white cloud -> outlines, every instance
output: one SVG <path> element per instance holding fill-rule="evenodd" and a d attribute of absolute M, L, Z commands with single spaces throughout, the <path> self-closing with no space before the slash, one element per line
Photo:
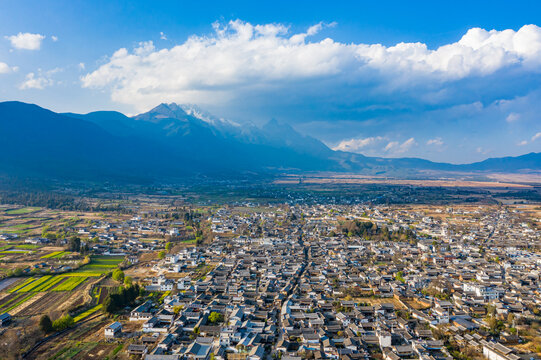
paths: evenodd
<path fill-rule="evenodd" d="M 53 42 L 57 42 L 58 41 L 58 37 L 54 35 L 52 36 L 51 37 L 51 38 Z"/>
<path fill-rule="evenodd" d="M 45 36 L 40 34 L 24 33 L 21 32 L 16 35 L 8 36 L 4 37 L 11 42 L 12 47 L 19 49 L 32 50 L 39 50 L 42 42 Z"/>
<path fill-rule="evenodd" d="M 8 73 L 12 71 L 16 70 L 9 67 L 6 63 L 0 62 L 0 74 L 3 74 Z"/>
<path fill-rule="evenodd" d="M 80 62 L 78 65 L 79 69 L 81 70 L 85 70 L 85 64 L 84 62 Z"/>
<path fill-rule="evenodd" d="M 515 113 L 511 113 L 506 117 L 506 121 L 510 123 L 513 122 L 518 121 L 520 118 L 520 114 Z"/>
<path fill-rule="evenodd" d="M 359 152 L 365 148 L 371 146 L 384 140 L 384 137 L 378 136 L 376 137 L 360 138 L 341 141 L 337 146 L 333 147 L 333 150 L 337 150 L 349 152 Z"/>
<path fill-rule="evenodd" d="M 183 43 L 169 48 L 155 49 L 151 42 L 145 42 L 132 51 L 122 48 L 116 51 L 105 64 L 82 78 L 83 87 L 110 89 L 113 101 L 132 105 L 141 111 L 162 101 L 173 101 L 184 103 L 214 104 L 221 103 L 250 94 L 272 89 L 278 91 L 289 88 L 293 84 L 307 84 L 316 80 L 329 87 L 346 86 L 369 87 L 375 91 L 391 91 L 434 83 L 443 89 L 418 95 L 426 101 L 433 102 L 446 95 L 445 83 L 473 76 L 487 76 L 507 67 L 528 71 L 541 72 L 541 28 L 528 24 L 518 30 L 490 31 L 477 28 L 471 29 L 457 42 L 431 49 L 422 43 L 402 43 L 387 47 L 380 44 L 343 43 L 327 38 L 313 43 L 308 39 L 327 26 L 321 23 L 311 27 L 304 33 L 290 34 L 288 27 L 281 24 L 254 25 L 237 20 L 224 25 L 214 24 L 214 34 L 207 36 L 192 36 Z M 312 85 L 305 85 L 309 91 Z"/>
<path fill-rule="evenodd" d="M 486 149 L 482 147 L 477 147 L 476 150 L 477 153 L 481 154 L 486 155 L 492 152 L 492 150 L 490 149 Z"/>
<path fill-rule="evenodd" d="M 24 82 L 19 85 L 19 89 L 23 90 L 28 89 L 44 89 L 49 84 L 47 79 L 43 78 L 45 77 L 37 76 L 31 72 L 26 75 L 25 80 Z"/>
<path fill-rule="evenodd" d="M 392 141 L 388 143 L 384 149 L 384 151 L 389 153 L 396 154 L 401 154 L 406 152 L 410 150 L 412 147 L 417 146 L 416 140 L 412 137 L 400 144 L 398 141 Z"/>
<path fill-rule="evenodd" d="M 55 74 L 63 70 L 60 68 L 54 68 L 54 69 L 47 71 L 43 73 L 40 68 L 37 75 L 35 73 L 31 72 L 26 75 L 24 82 L 19 85 L 19 89 L 23 90 L 30 89 L 37 89 L 41 90 L 47 87 L 51 86 L 55 84 L 55 82 L 52 77 Z"/>
<path fill-rule="evenodd" d="M 438 138 L 430 139 L 428 140 L 426 144 L 428 145 L 441 146 L 444 144 L 444 143 L 440 137 L 436 137 Z"/>
<path fill-rule="evenodd" d="M 167 37 L 165 33 L 164 32 L 160 32 L 160 39 L 163 40 L 167 40 Z"/>
<path fill-rule="evenodd" d="M 534 134 L 528 142 L 528 140 L 524 140 L 518 143 L 517 145 L 520 146 L 528 145 L 528 144 L 532 143 L 541 138 L 541 132 L 537 132 L 535 135 Z"/>

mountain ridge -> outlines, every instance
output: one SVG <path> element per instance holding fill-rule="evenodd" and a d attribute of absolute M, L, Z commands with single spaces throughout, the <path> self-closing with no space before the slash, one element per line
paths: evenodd
<path fill-rule="evenodd" d="M 541 153 L 532 153 L 514 157 L 494 158 L 475 163 L 458 165 L 439 163 L 417 158 L 378 158 L 340 151 L 334 151 L 317 139 L 300 134 L 289 125 L 272 119 L 261 127 L 250 124 L 243 126 L 213 116 L 191 105 L 161 104 L 145 113 L 130 117 L 116 111 L 97 111 L 86 114 L 56 113 L 33 104 L 18 102 L 0 102 L 0 140 L 5 146 L 0 162 L 4 169 L 16 169 L 21 172 L 40 173 L 60 177 L 77 177 L 94 176 L 99 178 L 112 176 L 133 177 L 189 176 L 195 174 L 203 174 L 213 176 L 230 175 L 246 172 L 270 175 L 285 171 L 308 172 L 315 171 L 350 172 L 369 174 L 409 175 L 423 170 L 484 172 L 527 171 L 539 171 L 541 167 Z"/>

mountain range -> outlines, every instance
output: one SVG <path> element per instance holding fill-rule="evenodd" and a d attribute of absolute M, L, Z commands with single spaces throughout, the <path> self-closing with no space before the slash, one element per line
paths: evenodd
<path fill-rule="evenodd" d="M 130 179 L 169 177 L 182 177 L 200 174 L 211 176 L 234 176 L 240 174 L 274 174 L 286 172 L 350 172 L 366 174 L 385 174 L 391 176 L 401 176 L 415 174 L 425 170 L 465 172 L 514 172 L 537 171 L 541 170 L 541 153 L 532 153 L 516 157 L 497 158 L 471 164 L 457 165 L 438 163 L 416 158 L 400 158 L 396 159 L 369 157 L 358 154 L 332 150 L 319 140 L 300 134 L 287 124 L 272 120 L 261 127 L 249 124 L 239 124 L 213 116 L 193 105 L 161 104 L 148 112 L 131 117 L 118 112 L 99 111 L 86 114 L 56 113 L 36 105 L 19 102 L 1 102 L 0 107 L 0 141 L 3 147 L 0 157 L 0 165 L 2 173 L 30 176 L 48 176 L 58 178 L 89 179 L 121 178 Z"/>

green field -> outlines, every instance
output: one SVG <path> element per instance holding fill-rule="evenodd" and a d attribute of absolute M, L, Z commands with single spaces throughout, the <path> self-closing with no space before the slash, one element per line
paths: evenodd
<path fill-rule="evenodd" d="M 93 314 L 102 308 L 104 306 L 101 304 L 99 304 L 95 306 L 80 314 L 75 317 L 74 318 L 75 323 L 79 322 L 80 321 Z"/>
<path fill-rule="evenodd" d="M 68 280 L 63 282 L 51 290 L 52 291 L 70 291 L 74 289 L 88 278 L 84 276 L 71 276 L 66 279 Z M 57 277 L 64 278 L 67 276 L 60 275 Z"/>
<path fill-rule="evenodd" d="M 20 215 L 27 214 L 40 210 L 40 208 L 36 207 L 26 207 L 24 208 L 7 210 L 6 209 L 5 214 L 10 215 Z"/>
<path fill-rule="evenodd" d="M 1 251 L 0 254 L 8 255 L 11 254 L 24 254 L 30 252 L 29 250 L 11 250 L 7 251 Z"/>
<path fill-rule="evenodd" d="M 48 258 L 58 259 L 69 253 L 70 252 L 62 251 L 56 251 L 51 253 L 40 257 L 42 259 L 50 259 Z"/>
<path fill-rule="evenodd" d="M 78 269 L 73 272 L 65 275 L 69 276 L 100 276 L 106 273 L 113 271 L 120 263 L 124 261 L 124 257 L 95 256 L 91 258 L 91 262 L 89 264 L 85 265 Z"/>
<path fill-rule="evenodd" d="M 8 291 L 10 293 L 16 292 L 21 289 L 23 288 L 37 279 L 38 278 L 28 278 L 22 283 L 13 288 Z"/>
<path fill-rule="evenodd" d="M 10 293 L 42 292 L 49 291 L 69 291 L 73 290 L 87 279 L 87 276 L 83 276 L 82 274 L 77 274 L 77 276 L 70 276 L 70 274 L 63 274 L 59 275 L 47 275 L 37 278 L 30 278 L 8 291 Z"/>
<path fill-rule="evenodd" d="M 18 290 L 17 292 L 21 292 L 22 293 L 27 292 L 34 291 L 34 289 L 38 287 L 42 284 L 49 280 L 51 277 L 51 275 L 47 275 L 39 278 L 23 287 Z"/>
<path fill-rule="evenodd" d="M 35 293 L 30 293 L 30 294 L 25 296 L 20 300 L 16 302 L 16 303 L 12 305 L 8 308 L 3 311 L 8 312 L 15 308 L 19 306 L 34 296 L 35 296 Z"/>
<path fill-rule="evenodd" d="M 21 294 L 17 294 L 15 295 L 9 300 L 8 300 L 0 305 L 0 312 L 4 312 L 4 309 L 7 308 L 25 296 L 26 295 Z"/>
<path fill-rule="evenodd" d="M 34 292 L 42 292 L 47 291 L 64 279 L 64 277 L 56 276 L 52 276 L 54 277 L 51 277 L 40 285 L 33 289 L 31 290 Z"/>
<path fill-rule="evenodd" d="M 8 225 L 4 224 L 0 227 L 2 228 L 0 232 L 5 233 L 9 233 L 14 234 L 14 233 L 18 234 L 22 234 L 31 231 L 35 226 L 27 224 Z"/>
<path fill-rule="evenodd" d="M 24 244 L 10 243 L 9 245 L 13 246 L 17 249 L 21 249 L 32 250 L 40 247 L 40 245 L 30 244 Z"/>

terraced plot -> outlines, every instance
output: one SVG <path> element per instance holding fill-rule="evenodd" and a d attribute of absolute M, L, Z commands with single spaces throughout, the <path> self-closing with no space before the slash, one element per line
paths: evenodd
<path fill-rule="evenodd" d="M 27 278 L 29 279 L 25 279 L 22 283 L 18 285 L 13 288 L 12 288 L 7 292 L 12 293 L 16 292 L 19 290 L 25 287 L 30 284 L 36 280 L 36 278 Z"/>
<path fill-rule="evenodd" d="M 44 283 L 48 281 L 51 277 L 51 275 L 47 275 L 39 278 L 23 287 L 16 291 L 21 293 L 33 291 L 37 291 L 39 290 L 34 290 L 41 286 Z"/>
<path fill-rule="evenodd" d="M 103 305 L 101 304 L 99 304 L 74 317 L 74 320 L 76 323 L 82 320 L 95 313 L 103 307 Z"/>
<path fill-rule="evenodd" d="M 82 276 L 71 276 L 67 278 L 68 279 L 64 281 L 55 287 L 50 290 L 52 291 L 71 291 L 84 282 L 87 278 L 88 277 Z M 66 278 L 66 277 L 59 275 L 59 277 L 63 277 Z"/>
<path fill-rule="evenodd" d="M 18 300 L 12 304 L 9 304 L 7 308 L 3 309 L 3 312 L 8 312 L 16 308 L 24 303 L 37 294 L 33 293 L 30 293 L 30 294 L 23 295 L 22 297 L 16 299 Z"/>
<path fill-rule="evenodd" d="M 60 282 L 64 279 L 64 277 L 56 276 L 52 277 L 51 277 L 46 281 L 32 290 L 32 291 L 36 292 L 41 291 L 47 291 Z"/>
<path fill-rule="evenodd" d="M 89 276 L 87 277 L 96 276 L 100 276 L 104 274 L 114 270 L 124 259 L 124 257 L 116 257 L 101 256 L 93 257 L 92 256 L 90 264 L 85 265 L 73 272 L 66 275 L 73 276 Z"/>
<path fill-rule="evenodd" d="M 67 292 L 51 292 L 42 293 L 43 295 L 39 300 L 26 307 L 19 312 L 27 316 L 32 316 L 49 313 L 52 311 L 57 311 L 64 302 L 68 300 L 71 294 Z"/>
<path fill-rule="evenodd" d="M 67 254 L 69 253 L 65 251 L 56 251 L 51 253 L 40 257 L 42 259 L 50 259 L 50 258 L 54 259 L 58 259 L 62 257 Z"/>
<path fill-rule="evenodd" d="M 14 304 L 19 300 L 26 296 L 25 295 L 20 293 L 12 293 L 0 301 L 0 312 L 5 312 L 7 308 Z"/>

